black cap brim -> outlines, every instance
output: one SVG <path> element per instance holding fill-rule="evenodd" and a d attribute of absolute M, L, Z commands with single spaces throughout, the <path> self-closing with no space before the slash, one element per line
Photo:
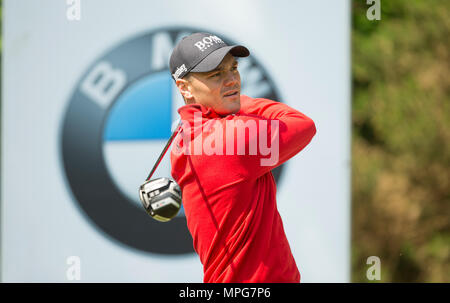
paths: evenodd
<path fill-rule="evenodd" d="M 194 68 L 189 71 L 192 72 L 208 72 L 214 70 L 223 60 L 225 56 L 229 53 L 236 57 L 246 57 L 250 55 L 249 51 L 246 47 L 239 45 L 229 46 L 223 47 L 214 51 L 206 57 L 198 64 Z"/>

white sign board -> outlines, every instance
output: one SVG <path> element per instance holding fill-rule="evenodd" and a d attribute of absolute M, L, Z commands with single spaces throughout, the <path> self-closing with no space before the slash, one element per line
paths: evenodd
<path fill-rule="evenodd" d="M 141 0 L 51 1 L 4 0 L 3 5 L 2 132 L 1 159 L 1 274 L 3 282 L 201 282 L 203 277 L 202 265 L 194 252 L 183 213 L 169 223 L 159 223 L 150 218 L 141 207 L 137 192 L 170 135 L 171 127 L 177 117 L 176 110 L 182 103 L 168 72 L 168 56 L 176 41 L 190 32 L 205 31 L 216 34 L 230 43 L 241 43 L 250 49 L 252 55 L 240 64 L 243 93 L 253 97 L 270 97 L 294 107 L 314 120 L 318 133 L 306 148 L 276 171 L 278 208 L 303 282 L 348 282 L 350 278 L 350 5 L 348 1 L 237 1 L 153 1 Z M 170 176 L 170 162 L 167 156 L 154 176 Z"/>

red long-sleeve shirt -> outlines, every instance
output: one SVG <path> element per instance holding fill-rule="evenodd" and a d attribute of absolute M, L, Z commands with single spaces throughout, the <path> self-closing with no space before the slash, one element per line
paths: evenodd
<path fill-rule="evenodd" d="M 237 114 L 224 116 L 219 115 L 211 109 L 199 104 L 184 105 L 178 111 L 184 124 L 183 130 L 175 137 L 171 153 L 172 175 L 182 190 L 182 197 L 188 228 L 193 238 L 193 245 L 204 268 L 204 282 L 300 282 L 300 274 L 290 248 L 276 204 L 276 186 L 271 170 L 280 165 L 299 152 L 309 143 L 316 132 L 315 124 L 310 118 L 285 104 L 265 99 L 256 99 L 241 95 L 241 109 Z M 271 142 L 279 146 L 277 161 L 267 161 L 271 156 L 256 144 L 257 150 L 251 147 L 253 143 L 258 142 L 265 136 Z M 250 127 L 244 136 L 238 136 L 241 121 Z M 256 125 L 256 133 L 249 130 Z M 266 163 L 262 165 L 261 159 L 266 159 Z M 193 117 L 202 117 L 195 121 Z M 277 151 L 273 148 L 272 155 Z M 212 147 L 215 152 L 211 154 Z"/>

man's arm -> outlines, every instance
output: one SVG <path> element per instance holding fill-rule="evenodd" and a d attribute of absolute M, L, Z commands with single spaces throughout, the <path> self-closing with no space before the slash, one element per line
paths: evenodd
<path fill-rule="evenodd" d="M 246 156 L 249 169 L 257 176 L 261 175 L 280 165 L 300 152 L 312 139 L 316 133 L 316 129 L 314 121 L 302 113 L 282 103 L 266 99 L 253 99 L 242 95 L 240 115 L 235 118 L 252 119 L 257 120 L 258 128 L 258 138 L 254 135 L 250 134 L 246 137 L 245 144 L 249 145 L 256 139 L 258 143 L 258 155 Z M 261 153 L 261 138 L 264 136 L 273 143 L 270 149 L 271 155 L 265 155 Z M 267 127 L 263 127 L 265 122 Z"/>

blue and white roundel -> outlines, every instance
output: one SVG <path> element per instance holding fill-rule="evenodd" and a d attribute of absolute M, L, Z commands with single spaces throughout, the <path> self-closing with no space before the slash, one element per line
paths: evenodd
<path fill-rule="evenodd" d="M 141 203 L 138 197 L 136 184 L 142 184 L 149 173 L 172 133 L 172 126 L 178 119 L 177 109 L 185 104 L 168 70 L 166 70 L 143 78 L 127 88 L 116 100 L 105 123 L 103 139 L 103 147 L 104 157 L 108 170 L 116 185 L 129 199 L 141 207 Z M 170 167 L 170 147 L 151 179 L 161 177 L 171 177 Z M 182 211 L 177 215 L 183 215 Z"/>
<path fill-rule="evenodd" d="M 144 182 L 169 138 L 179 119 L 178 108 L 185 103 L 171 77 L 168 67 L 169 54 L 178 41 L 190 33 L 205 31 L 204 29 L 182 28 L 175 28 L 159 29 L 133 37 L 120 43 L 104 53 L 92 62 L 78 81 L 70 98 L 63 120 L 61 132 L 61 156 L 63 170 L 74 198 L 82 213 L 93 226 L 113 240 L 132 248 L 151 253 L 172 254 L 193 253 L 192 238 L 187 228 L 187 223 L 183 210 L 169 222 L 162 223 L 150 218 L 139 201 L 138 188 Z M 254 57 L 250 56 L 239 62 L 243 93 L 253 97 L 260 97 L 279 100 L 274 83 L 270 80 L 270 76 Z M 152 178 L 171 177 L 169 149 Z M 273 171 L 274 177 L 278 181 L 282 166 Z M 237 44 L 214 32 L 229 44 Z"/>

